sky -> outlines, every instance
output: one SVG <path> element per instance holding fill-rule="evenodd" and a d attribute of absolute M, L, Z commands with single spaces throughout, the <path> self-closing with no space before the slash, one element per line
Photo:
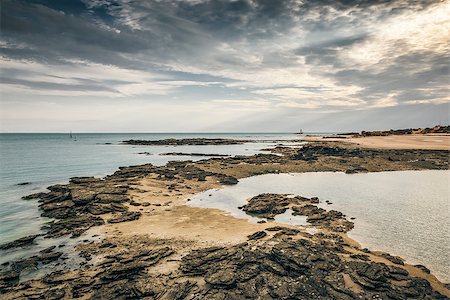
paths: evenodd
<path fill-rule="evenodd" d="M 1 0 L 0 73 L 0 132 L 242 132 L 351 131 L 419 127 L 449 123 L 450 81 L 450 1 L 326 0 L 154 0 L 143 1 L 122 0 Z"/>

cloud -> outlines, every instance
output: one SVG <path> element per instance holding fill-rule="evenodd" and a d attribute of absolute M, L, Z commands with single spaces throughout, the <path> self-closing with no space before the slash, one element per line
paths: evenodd
<path fill-rule="evenodd" d="M 280 112 L 287 108 L 315 113 L 322 111 L 345 111 L 421 105 L 431 106 L 450 102 L 448 87 L 450 44 L 450 1 L 405 1 L 319 0 L 282 0 L 278 1 L 258 0 L 169 0 L 165 1 L 101 0 L 66 1 L 38 0 L 6 0 L 2 2 L 0 50 L 2 68 L 0 78 L 2 100 L 17 102 L 16 109 L 22 109 L 19 103 L 36 94 L 41 101 L 78 101 L 76 97 L 104 103 L 108 99 L 122 98 L 131 101 L 148 101 L 158 105 L 181 104 L 219 109 L 223 108 L 264 111 L 271 110 Z M 14 110 L 14 105 L 7 108 Z"/>

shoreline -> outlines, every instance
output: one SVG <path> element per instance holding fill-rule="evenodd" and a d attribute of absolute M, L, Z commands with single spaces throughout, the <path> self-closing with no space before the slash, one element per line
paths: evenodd
<path fill-rule="evenodd" d="M 383 149 L 399 149 L 410 150 L 414 149 L 421 150 L 450 150 L 450 134 L 424 134 L 418 135 L 399 135 L 377 136 L 361 136 L 355 137 L 351 135 L 345 136 L 329 136 L 325 137 L 321 136 L 308 136 L 303 138 L 304 141 L 311 142 L 318 142 L 323 141 L 347 143 L 366 148 Z"/>
<path fill-rule="evenodd" d="M 161 167 L 145 166 L 136 166 L 120 168 L 119 172 L 105 178 L 115 183 L 105 187 L 104 183 L 94 179 L 78 179 L 69 190 L 73 197 L 74 188 L 86 196 L 86 190 L 79 189 L 80 184 L 83 188 L 92 184 L 96 188 L 119 196 L 102 197 L 110 206 L 122 195 L 126 195 L 127 201 L 117 201 L 119 211 L 100 211 L 99 217 L 89 219 L 88 227 L 95 226 L 106 236 L 101 243 L 113 241 L 117 248 L 135 240 L 151 241 L 160 246 L 160 241 L 169 244 L 173 252 L 163 257 L 154 265 L 144 267 L 150 276 L 157 274 L 164 277 L 168 272 L 176 273 L 187 282 L 194 280 L 196 287 L 192 286 L 187 292 L 204 287 L 206 281 L 213 288 L 224 285 L 207 277 L 203 279 L 183 274 L 183 257 L 189 257 L 207 247 L 220 247 L 242 251 L 250 251 L 241 243 L 255 243 L 262 249 L 269 243 L 277 243 L 287 247 L 285 238 L 316 241 L 316 240 L 338 242 L 343 244 L 346 250 L 360 256 L 362 250 L 357 243 L 344 234 L 324 233 L 333 236 L 320 238 L 302 232 L 275 234 L 250 242 L 247 238 L 256 232 L 268 232 L 267 228 L 278 226 L 285 228 L 294 229 L 298 227 L 272 222 L 254 224 L 242 219 L 235 218 L 218 209 L 194 208 L 186 205 L 190 196 L 214 188 L 219 188 L 224 184 L 236 184 L 235 180 L 255 175 L 268 173 L 333 171 L 354 172 L 364 172 L 426 169 L 431 167 L 444 169 L 446 162 L 445 153 L 424 151 L 406 155 L 425 157 L 425 161 L 418 163 L 402 158 L 402 153 L 388 152 L 381 158 L 374 158 L 372 153 L 367 153 L 363 150 L 356 151 L 353 146 L 328 141 L 324 143 L 310 143 L 299 158 L 297 153 L 287 159 L 285 155 L 298 152 L 298 148 L 282 149 L 284 156 L 272 155 L 256 155 L 248 157 L 208 159 L 196 162 L 177 162 Z M 43 290 L 36 290 L 36 286 L 42 286 L 43 280 L 32 281 L 31 288 L 25 289 L 22 285 L 9 287 L 5 296 L 16 296 L 28 293 L 47 292 L 57 287 L 64 288 L 73 287 L 71 281 L 55 284 L 44 284 Z M 406 269 L 409 273 L 427 280 L 436 291 L 450 298 L 449 290 L 435 277 L 416 267 L 405 264 L 402 268 Z M 350 278 L 346 274 L 342 288 L 348 288 L 353 294 L 366 293 L 358 278 Z M 364 255 L 369 255 L 371 261 L 398 268 L 397 264 L 370 251 Z M 67 271 L 86 273 L 107 272 L 104 267 L 86 262 L 86 270 Z M 99 252 L 90 245 L 81 244 L 78 249 L 89 257 L 98 256 Z M 75 229 L 59 228 L 55 233 L 83 234 L 82 228 L 75 227 Z M 52 196 L 67 192 L 67 188 L 59 184 Z M 111 295 L 116 295 L 104 281 L 99 287 Z M 128 218 L 125 222 L 107 223 L 118 216 Z M 55 210 L 50 200 L 46 211 L 61 210 L 61 204 Z M 345 149 L 330 156 L 326 152 L 337 148 Z M 100 257 L 94 261 L 105 262 L 105 253 L 100 252 Z M 171 282 L 170 289 L 179 286 L 180 282 Z M 132 246 L 134 252 L 138 250 L 140 244 Z M 96 291 L 85 291 L 88 296 Z M 84 277 L 78 274 L 74 280 Z M 125 213 L 122 206 L 128 207 Z M 104 221 L 101 225 L 99 218 Z M 118 262 L 112 262 L 113 266 Z"/>

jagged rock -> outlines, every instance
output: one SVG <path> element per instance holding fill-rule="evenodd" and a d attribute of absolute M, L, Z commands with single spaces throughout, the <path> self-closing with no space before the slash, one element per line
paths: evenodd
<path fill-rule="evenodd" d="M 440 295 L 432 291 L 429 282 L 410 277 L 407 271 L 399 267 L 388 266 L 381 263 L 347 260 L 338 255 L 335 248 L 331 245 L 301 239 L 296 241 L 288 240 L 269 241 L 256 247 L 246 243 L 225 248 L 218 247 L 198 250 L 193 251 L 182 259 L 181 270 L 188 276 L 202 276 L 207 284 L 207 288 L 196 293 L 210 299 L 232 295 L 238 299 L 313 299 L 404 299 L 411 295 L 416 299 L 433 299 Z M 356 293 L 348 288 L 344 280 L 343 274 L 359 286 L 360 292 Z M 393 284 L 392 281 L 399 281 L 401 285 Z"/>
<path fill-rule="evenodd" d="M 307 221 L 312 224 L 318 227 L 323 227 L 335 231 L 342 232 L 346 232 L 353 228 L 354 224 L 346 219 L 342 213 L 334 210 L 327 211 L 311 203 L 318 203 L 319 201 L 318 197 L 309 198 L 298 196 L 292 197 L 282 194 L 260 194 L 248 200 L 247 204 L 241 207 L 246 213 L 260 217 L 273 218 L 278 214 L 282 214 L 290 207 L 293 211 L 293 215 L 302 215 L 307 216 Z"/>
<path fill-rule="evenodd" d="M 268 234 L 264 231 L 259 231 L 257 232 L 256 232 L 248 236 L 248 239 L 251 240 L 256 240 L 264 238 Z"/>
<path fill-rule="evenodd" d="M 95 198 L 98 203 L 121 203 L 129 201 L 129 200 L 128 196 L 120 194 L 98 194 Z"/>
<path fill-rule="evenodd" d="M 233 285 L 236 281 L 236 268 L 233 266 L 224 266 L 222 269 L 216 270 L 209 272 L 205 275 L 205 280 L 208 284 L 216 286 L 228 286 Z"/>
<path fill-rule="evenodd" d="M 219 183 L 223 184 L 224 185 L 234 185 L 238 183 L 238 179 L 232 176 L 219 176 Z"/>
<path fill-rule="evenodd" d="M 369 171 L 365 168 L 361 167 L 352 167 L 354 168 L 350 168 L 345 171 L 346 174 L 352 174 L 364 172 L 368 172 Z"/>
<path fill-rule="evenodd" d="M 133 263 L 125 264 L 115 265 L 98 274 L 99 277 L 102 282 L 107 282 L 116 281 L 122 279 L 130 279 L 136 277 L 136 275 L 145 269 L 146 264 L 141 262 L 131 262 Z"/>
<path fill-rule="evenodd" d="M 40 205 L 40 207 L 44 212 L 52 210 L 59 209 L 70 208 L 74 206 L 74 204 L 72 200 L 66 200 L 64 201 L 54 202 L 48 203 L 44 203 Z"/>
<path fill-rule="evenodd" d="M 428 274 L 432 273 L 431 272 L 428 268 L 424 266 L 419 264 L 420 265 L 415 265 L 415 267 L 419 268 L 419 269 Z"/>
<path fill-rule="evenodd" d="M 72 201 L 77 205 L 85 205 L 89 203 L 94 200 L 97 193 L 98 192 L 84 189 L 74 189 L 72 190 L 71 191 Z"/>
<path fill-rule="evenodd" d="M 131 221 L 139 219 L 139 218 L 141 215 L 141 213 L 139 212 L 125 212 L 120 215 L 116 217 L 114 217 L 108 220 L 108 223 L 117 223 Z"/>
<path fill-rule="evenodd" d="M 87 184 L 96 183 L 101 181 L 101 179 L 93 177 L 72 177 L 69 182 L 75 184 Z"/>
<path fill-rule="evenodd" d="M 14 248 L 22 247 L 31 245 L 33 244 L 35 239 L 41 235 L 37 234 L 39 235 L 32 235 L 24 237 L 2 245 L 0 245 L 0 249 L 3 250 Z"/>
<path fill-rule="evenodd" d="M 229 145 L 242 144 L 253 141 L 248 140 L 220 139 L 222 138 L 188 138 L 186 139 L 174 139 L 152 140 L 131 140 L 123 141 L 124 144 L 137 145 L 170 145 L 174 146 L 181 145 Z"/>
<path fill-rule="evenodd" d="M 20 272 L 13 270 L 9 270 L 0 273 L 0 289 L 4 289 L 5 288 L 16 285 L 19 281 L 20 276 Z M 1 290 L 0 291 L 0 295 L 2 294 Z"/>
<path fill-rule="evenodd" d="M 43 228 L 47 230 L 46 237 L 59 237 L 68 234 L 74 234 L 78 235 L 87 230 L 91 227 L 96 226 L 103 225 L 104 223 L 103 219 L 99 217 L 90 215 L 83 215 L 83 216 L 62 220 L 55 222 L 50 223 Z"/>
<path fill-rule="evenodd" d="M 378 256 L 380 256 L 396 264 L 400 265 L 404 265 L 404 261 L 399 257 L 397 256 L 393 256 L 388 253 L 382 253 Z"/>
<path fill-rule="evenodd" d="M 173 286 L 167 290 L 167 291 L 161 299 L 162 300 L 181 300 L 186 299 L 189 294 L 193 288 L 197 286 L 196 282 L 186 281 L 184 282 L 178 283 Z"/>
<path fill-rule="evenodd" d="M 248 203 L 242 207 L 242 210 L 250 214 L 255 214 L 261 217 L 272 217 L 278 214 L 284 213 L 287 209 L 287 207 L 290 203 L 289 198 L 285 197 L 285 195 L 271 194 L 260 194 L 248 200 Z"/>

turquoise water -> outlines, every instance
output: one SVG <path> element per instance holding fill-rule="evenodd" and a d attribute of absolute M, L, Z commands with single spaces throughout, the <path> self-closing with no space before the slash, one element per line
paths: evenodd
<path fill-rule="evenodd" d="M 189 205 L 200 207 L 219 208 L 238 218 L 246 218 L 253 222 L 257 221 L 237 208 L 246 203 L 249 198 L 262 193 L 282 193 L 320 198 L 322 208 L 339 210 L 349 217 L 355 217 L 355 227 L 348 235 L 372 250 L 380 250 L 404 257 L 409 263 L 423 264 L 431 269 L 434 275 L 445 282 L 450 282 L 450 170 L 418 171 L 381 172 L 360 174 L 348 174 L 337 172 L 321 172 L 294 174 L 269 174 L 241 179 L 237 185 L 204 192 L 190 199 Z M 277 221 L 292 224 L 302 224 L 302 217 L 286 216 Z M 325 200 L 332 201 L 331 205 L 326 204 Z"/>
<path fill-rule="evenodd" d="M 299 137 L 288 133 L 274 134 L 252 134 L 244 133 L 236 134 L 224 133 L 222 134 L 74 134 L 77 140 L 71 139 L 68 134 L 0 134 L 0 244 L 28 235 L 38 233 L 41 226 L 46 220 L 40 217 L 36 201 L 23 201 L 20 197 L 33 193 L 44 191 L 47 186 L 58 183 L 66 183 L 70 177 L 79 176 L 97 176 L 101 177 L 114 172 L 118 167 L 138 164 L 151 163 L 155 165 L 163 165 L 170 160 L 190 159 L 194 160 L 205 159 L 200 157 L 160 156 L 159 153 L 168 152 L 178 152 L 251 155 L 260 152 L 259 150 L 273 144 L 266 140 L 291 140 Z M 170 138 L 193 138 L 191 137 L 245 139 L 265 141 L 240 145 L 214 146 L 143 146 L 121 145 L 121 141 L 132 139 L 145 139 L 154 140 Z M 143 155 L 139 152 L 148 152 L 153 155 Z M 26 185 L 17 185 L 25 182 L 31 183 Z"/>

